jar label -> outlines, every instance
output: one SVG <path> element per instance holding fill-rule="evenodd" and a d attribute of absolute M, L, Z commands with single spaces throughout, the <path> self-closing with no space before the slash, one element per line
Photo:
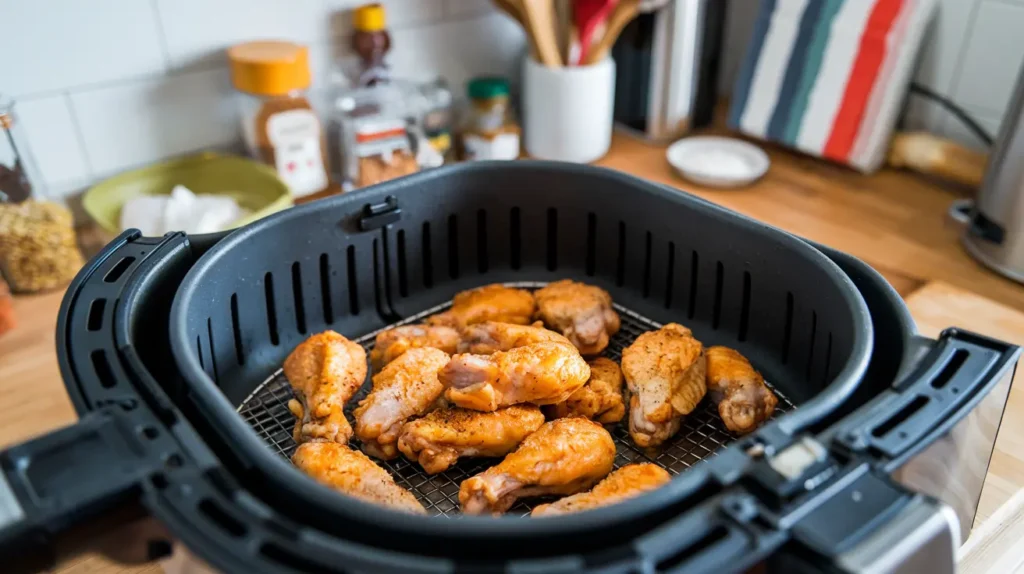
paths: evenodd
<path fill-rule="evenodd" d="M 327 187 L 328 183 L 321 147 L 321 130 L 319 121 L 314 113 L 307 109 L 296 109 L 273 114 L 267 121 L 267 137 L 274 150 L 275 166 L 280 177 L 289 187 L 294 197 L 301 197 L 315 193 Z"/>
<path fill-rule="evenodd" d="M 491 139 L 468 133 L 464 138 L 464 143 L 466 158 L 472 160 L 513 160 L 519 158 L 520 147 L 518 134 L 510 133 L 501 133 Z"/>

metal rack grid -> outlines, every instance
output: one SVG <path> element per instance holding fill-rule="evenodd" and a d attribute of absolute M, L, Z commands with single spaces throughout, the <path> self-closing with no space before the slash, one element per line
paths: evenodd
<path fill-rule="evenodd" d="M 626 418 L 610 429 L 617 448 L 614 468 L 637 462 L 652 462 L 664 468 L 673 475 L 683 472 L 701 460 L 714 455 L 716 451 L 735 439 L 724 427 L 714 406 L 706 399 L 684 420 L 678 433 L 656 453 L 646 453 L 634 444 L 628 434 Z M 496 459 L 461 459 L 447 471 L 431 476 L 427 474 L 416 464 L 401 456 L 392 461 L 377 461 L 394 476 L 397 483 L 413 492 L 431 515 L 453 516 L 459 512 L 458 492 L 462 481 L 496 464 Z M 294 393 L 280 369 L 252 392 L 238 408 L 238 412 L 277 453 L 289 459 L 297 446 L 292 437 L 295 419 L 286 406 Z M 660 324 L 616 304 L 615 308 L 621 316 L 621 329 L 612 338 L 604 355 L 620 363 L 622 350 L 627 347 L 642 333 L 660 328 Z M 518 502 L 509 511 L 509 515 L 527 515 L 534 506 L 552 499 L 542 497 Z M 449 303 L 428 310 L 387 328 L 418 322 L 449 307 Z M 352 411 L 370 389 L 369 379 L 346 406 L 346 413 L 352 421 Z M 772 386 L 780 401 L 773 416 L 777 416 L 794 408 L 793 404 Z M 356 340 L 368 350 L 372 350 L 377 331 Z M 523 288 L 536 288 L 543 285 L 536 283 L 518 283 L 511 286 Z M 360 441 L 354 436 L 349 444 L 354 448 L 360 448 Z"/>

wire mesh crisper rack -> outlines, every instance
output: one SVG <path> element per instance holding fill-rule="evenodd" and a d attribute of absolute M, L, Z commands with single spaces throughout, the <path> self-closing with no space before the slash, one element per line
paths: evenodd
<path fill-rule="evenodd" d="M 683 422 L 679 431 L 657 454 L 650 456 L 634 444 L 627 431 L 626 417 L 610 430 L 617 448 L 614 468 L 637 462 L 654 462 L 673 475 L 679 474 L 703 459 L 712 455 L 735 438 L 725 429 L 715 407 L 705 400 Z M 416 464 L 400 456 L 392 461 L 377 461 L 395 477 L 397 483 L 413 492 L 431 515 L 454 515 L 459 513 L 458 493 L 462 481 L 497 463 L 497 459 L 477 458 L 463 458 L 446 471 L 430 477 Z M 292 435 L 295 419 L 286 405 L 294 395 L 283 371 L 279 370 L 249 394 L 237 410 L 268 445 L 282 456 L 289 458 L 297 446 Z M 613 304 L 621 319 L 621 328 L 611 339 L 603 355 L 620 363 L 622 350 L 628 347 L 641 333 L 659 329 L 662 325 L 621 306 Z M 376 335 L 381 331 L 402 325 L 419 322 L 450 307 L 449 302 L 357 339 L 368 352 L 373 348 Z M 509 515 L 528 515 L 533 506 L 553 499 L 541 497 L 518 502 L 508 511 Z M 346 406 L 345 410 L 351 422 L 353 409 L 370 390 L 369 374 L 367 381 Z M 774 417 L 794 408 L 790 400 L 773 388 L 779 400 Z M 532 283 L 509 284 L 514 287 L 535 289 L 544 284 Z M 349 445 L 359 449 L 360 441 L 354 436 Z"/>

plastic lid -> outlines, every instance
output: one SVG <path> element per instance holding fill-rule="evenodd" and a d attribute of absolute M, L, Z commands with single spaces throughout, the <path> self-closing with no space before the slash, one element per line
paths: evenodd
<path fill-rule="evenodd" d="M 309 88 L 311 81 L 311 77 L 308 59 L 308 48 L 302 45 L 280 41 L 262 41 L 239 44 L 228 49 L 228 56 L 230 61 L 232 81 L 235 88 L 241 91 L 253 94 L 271 96 L 283 95 L 289 92 Z"/>
<path fill-rule="evenodd" d="M 472 99 L 488 99 L 505 96 L 509 96 L 509 84 L 504 78 L 494 77 L 484 77 L 471 80 L 468 85 L 468 96 Z"/>
<path fill-rule="evenodd" d="M 356 30 L 366 32 L 376 32 L 385 30 L 386 24 L 386 12 L 384 7 L 378 3 L 374 3 L 361 6 L 357 8 L 353 11 L 353 26 Z"/>

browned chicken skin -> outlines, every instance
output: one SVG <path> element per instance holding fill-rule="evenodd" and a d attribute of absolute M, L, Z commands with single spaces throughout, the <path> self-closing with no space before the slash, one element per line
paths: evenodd
<path fill-rule="evenodd" d="M 558 342 L 571 345 L 570 341 L 560 334 L 543 327 L 543 323 L 538 321 L 531 325 L 523 325 L 489 321 L 468 326 L 463 329 L 461 342 L 458 346 L 458 353 L 489 354 L 499 351 L 507 351 L 514 348 L 542 342 Z"/>
<path fill-rule="evenodd" d="M 514 450 L 525 438 L 544 424 L 544 417 L 539 408 L 533 405 L 516 405 L 489 412 L 481 412 L 458 408 L 436 409 L 424 417 L 405 424 L 397 446 L 410 460 L 418 461 L 428 474 L 435 474 L 446 470 L 461 457 L 494 457 L 503 456 Z"/>
<path fill-rule="evenodd" d="M 534 293 L 537 306 L 537 317 L 550 327 L 566 336 L 584 355 L 595 355 L 601 353 L 608 345 L 610 336 L 615 334 L 620 328 L 620 318 L 612 307 L 612 300 L 609 293 L 597 287 L 568 280 L 561 280 L 550 284 Z"/>
<path fill-rule="evenodd" d="M 368 454 L 386 460 L 397 456 L 396 442 L 404 424 L 411 418 L 421 415 L 438 406 L 438 400 L 444 388 L 438 379 L 438 372 L 450 359 L 444 351 L 428 347 L 421 347 L 408 350 L 385 367 L 381 372 L 374 376 L 372 389 L 353 412 L 356 422 L 356 434 L 363 443 L 363 448 Z"/>
<path fill-rule="evenodd" d="M 461 339 L 459 332 L 454 328 L 443 326 L 435 326 L 414 324 L 394 328 L 383 331 L 377 335 L 374 347 L 370 354 L 371 363 L 375 372 L 379 372 L 383 367 L 409 349 L 423 347 L 431 347 L 441 350 L 450 355 L 456 353 Z"/>
<path fill-rule="evenodd" d="M 625 414 L 625 406 L 622 394 L 623 376 L 618 364 L 608 358 L 600 357 L 587 362 L 591 371 L 589 381 L 563 402 L 543 407 L 545 414 L 550 418 L 561 418 L 574 415 L 582 416 L 603 424 L 611 424 L 619 422 Z"/>
<path fill-rule="evenodd" d="M 411 513 L 425 514 L 425 510 L 412 493 L 397 485 L 392 477 L 383 469 L 362 453 L 342 444 L 323 442 L 302 444 L 297 449 L 292 458 L 293 463 L 301 470 L 319 482 L 342 493 L 376 504 Z"/>
<path fill-rule="evenodd" d="M 533 294 L 528 291 L 508 287 L 498 284 L 493 284 L 458 293 L 453 299 L 452 306 L 448 311 L 430 317 L 425 321 L 430 325 L 442 325 L 456 328 L 487 321 L 494 321 L 526 325 L 531 322 L 535 307 Z"/>
<path fill-rule="evenodd" d="M 702 344 L 693 337 L 690 329 L 671 322 L 658 330 L 642 334 L 622 354 L 622 368 L 630 393 L 629 433 L 638 446 L 645 447 L 658 446 L 677 432 L 681 422 L 681 416 L 693 411 L 706 393 L 705 360 Z"/>
<path fill-rule="evenodd" d="M 627 465 L 611 473 L 588 491 L 563 498 L 553 503 L 535 506 L 530 516 L 551 516 L 579 512 L 617 503 L 655 489 L 667 483 L 671 478 L 668 472 L 655 464 L 643 463 Z"/>
<path fill-rule="evenodd" d="M 753 431 L 773 414 L 778 401 L 773 392 L 767 387 L 761 374 L 738 352 L 730 348 L 714 345 L 706 350 L 707 372 L 707 386 L 711 400 L 717 404 L 720 415 L 728 430 L 738 434 L 744 434 Z"/>
<path fill-rule="evenodd" d="M 293 435 L 297 443 L 314 440 L 322 440 L 346 443 L 352 435 L 352 429 L 343 412 L 345 404 L 365 381 L 367 370 L 365 350 L 360 346 L 334 331 L 326 331 L 310 337 L 294 349 L 284 362 L 283 370 L 295 393 L 296 399 L 289 400 L 288 409 L 298 418 Z"/>
<path fill-rule="evenodd" d="M 456 406 L 482 411 L 492 411 L 502 406 L 528 402 L 539 405 L 558 403 L 566 399 L 586 382 L 590 375 L 589 367 L 574 347 L 563 343 L 546 342 L 534 344 L 488 355 L 460 354 L 453 357 L 440 373 L 440 380 L 446 386 L 445 398 Z"/>
<path fill-rule="evenodd" d="M 546 423 L 522 442 L 518 448 L 497 465 L 462 482 L 458 499 L 465 514 L 504 513 L 520 498 L 553 494 L 568 495 L 587 489 L 611 471 L 616 451 L 611 435 L 599 424 L 584 418 L 575 417 L 560 419 Z"/>

